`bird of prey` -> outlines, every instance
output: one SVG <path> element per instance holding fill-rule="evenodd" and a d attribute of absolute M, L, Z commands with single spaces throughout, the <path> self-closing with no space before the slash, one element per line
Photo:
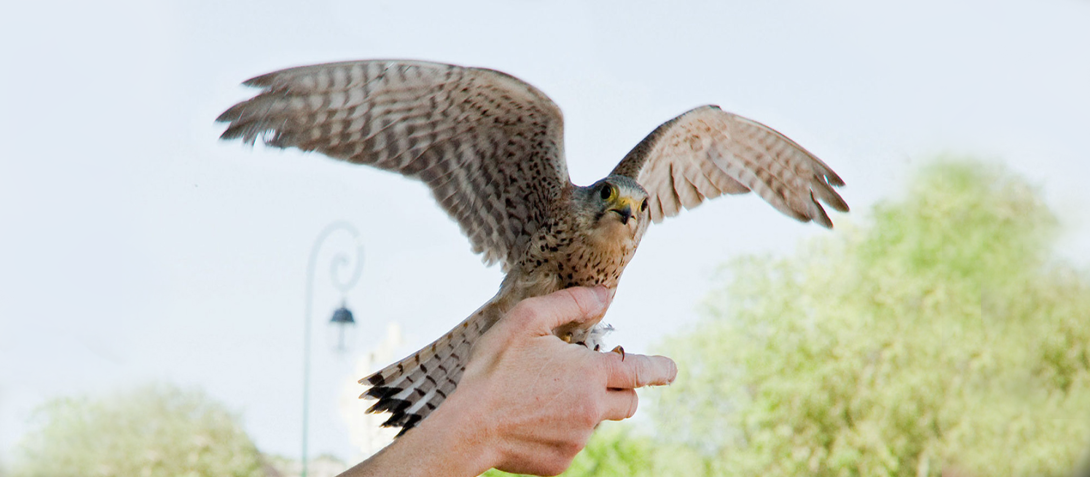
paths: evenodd
<path fill-rule="evenodd" d="M 493 70 L 418 61 L 374 60 L 322 64 L 285 69 L 256 77 L 243 84 L 261 89 L 260 93 L 227 109 L 216 121 L 228 123 L 220 139 L 237 139 L 252 145 L 259 137 L 269 146 L 319 152 L 334 159 L 376 167 L 422 181 L 430 188 L 438 204 L 456 221 L 486 264 L 499 263 L 506 274 L 496 295 L 448 333 L 417 352 L 359 381 L 369 387 L 363 396 L 378 399 L 368 412 L 390 412 L 385 427 L 401 427 L 401 436 L 431 413 L 455 390 L 475 341 L 521 300 L 575 286 L 603 285 L 613 290 L 649 225 L 724 194 L 756 193 L 784 215 L 833 227 L 819 200 L 841 212 L 849 208 L 833 187 L 845 184 L 830 167 L 795 142 L 763 124 L 708 105 L 693 109 L 660 125 L 632 149 L 606 177 L 586 187 L 571 183 L 564 158 L 562 113 L 540 90 L 510 75 Z M 598 321 L 582 327 L 565 326 L 555 332 L 562 339 L 597 349 Z"/>

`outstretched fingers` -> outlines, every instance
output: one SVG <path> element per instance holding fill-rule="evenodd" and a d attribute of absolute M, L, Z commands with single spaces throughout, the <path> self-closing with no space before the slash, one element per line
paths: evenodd
<path fill-rule="evenodd" d="M 602 419 L 618 421 L 632 417 L 636 412 L 638 405 L 638 399 L 635 389 L 640 387 L 670 384 L 675 379 L 677 371 L 676 365 L 671 359 L 660 356 L 649 356 L 632 354 L 622 357 L 614 353 L 600 354 L 605 361 L 607 372 L 607 389 L 602 403 L 603 407 L 601 414 Z"/>
<path fill-rule="evenodd" d="M 604 407 L 602 411 L 601 418 L 607 420 L 618 421 L 630 418 L 634 415 L 638 407 L 638 398 L 634 389 L 610 389 L 606 393 L 603 403 Z"/>
<path fill-rule="evenodd" d="M 673 360 L 662 356 L 648 356 L 636 354 L 628 354 L 623 358 L 615 353 L 603 353 L 602 357 L 607 360 L 608 367 L 607 384 L 608 388 L 620 390 L 627 389 L 633 389 L 646 386 L 657 386 L 671 384 L 677 375 L 677 367 Z"/>

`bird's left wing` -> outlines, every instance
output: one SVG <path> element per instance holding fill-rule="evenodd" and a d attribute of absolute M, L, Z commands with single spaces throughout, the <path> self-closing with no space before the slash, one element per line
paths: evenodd
<path fill-rule="evenodd" d="M 739 194 L 754 191 L 779 211 L 804 222 L 813 221 L 829 229 L 833 225 L 818 200 L 842 212 L 849 211 L 848 206 L 832 187 L 845 184 L 826 164 L 793 141 L 763 124 L 721 110 L 716 106 L 703 106 L 687 112 L 661 125 L 644 139 L 618 164 L 612 173 L 633 178 L 647 190 L 652 220 L 656 223 L 679 213 L 680 209 L 697 207 L 706 198 L 713 198 L 723 194 Z"/>

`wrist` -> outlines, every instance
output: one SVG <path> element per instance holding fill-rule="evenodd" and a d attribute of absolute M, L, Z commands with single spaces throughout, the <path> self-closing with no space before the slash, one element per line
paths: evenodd
<path fill-rule="evenodd" d="M 460 388 L 416 428 L 405 435 L 403 439 L 415 434 L 422 440 L 426 440 L 425 446 L 434 452 L 430 457 L 435 458 L 437 465 L 434 469 L 442 470 L 445 475 L 460 476 L 476 476 L 498 465 L 500 458 L 500 453 L 495 441 L 493 429 L 480 406 L 480 400 L 462 399 L 467 394 Z"/>

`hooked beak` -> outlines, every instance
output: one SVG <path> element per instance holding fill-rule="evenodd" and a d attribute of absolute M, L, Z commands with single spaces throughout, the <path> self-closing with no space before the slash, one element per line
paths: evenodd
<path fill-rule="evenodd" d="M 631 206 L 627 205 L 620 209 L 612 209 L 612 211 L 620 215 L 620 219 L 623 224 L 627 224 L 628 221 L 632 216 Z"/>
<path fill-rule="evenodd" d="M 622 223 L 626 225 L 629 220 L 633 217 L 633 212 L 636 208 L 632 200 L 628 198 L 623 198 L 618 205 L 620 206 L 611 210 L 619 215 Z"/>

